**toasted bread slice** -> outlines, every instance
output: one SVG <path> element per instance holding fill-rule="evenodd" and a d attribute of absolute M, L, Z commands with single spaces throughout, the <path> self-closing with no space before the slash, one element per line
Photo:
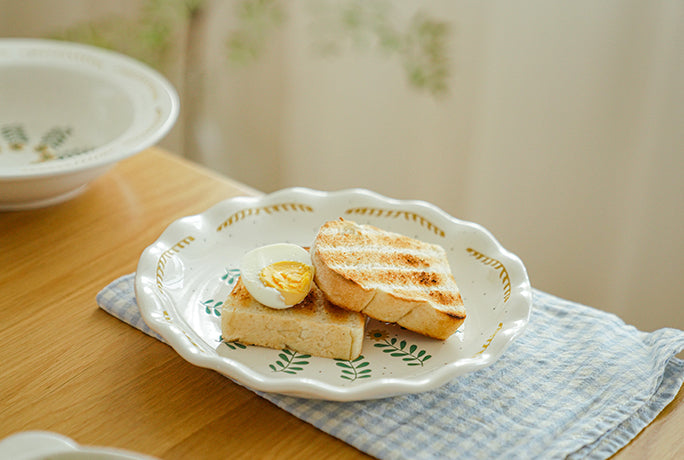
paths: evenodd
<path fill-rule="evenodd" d="M 321 357 L 353 360 L 361 354 L 366 319 L 364 315 L 339 308 L 328 301 L 314 284 L 311 291 L 303 301 L 293 307 L 279 310 L 267 307 L 255 300 L 249 293 L 240 278 L 222 306 L 221 323 L 224 341 L 238 341 L 244 344 L 255 345 L 277 349 L 287 348 L 294 351 Z"/>
<path fill-rule="evenodd" d="M 362 313 L 381 321 L 399 324 L 407 329 L 438 339 L 445 339 L 452 335 L 465 320 L 466 313 L 459 289 L 452 275 L 445 251 L 442 247 L 368 225 L 363 225 L 347 220 L 341 219 L 328 222 L 320 227 L 311 249 L 312 261 L 315 268 L 315 281 L 325 295 L 332 303 L 348 310 Z"/>

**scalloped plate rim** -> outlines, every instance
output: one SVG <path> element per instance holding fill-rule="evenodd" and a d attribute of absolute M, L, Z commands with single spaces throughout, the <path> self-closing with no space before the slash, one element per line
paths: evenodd
<path fill-rule="evenodd" d="M 488 230 L 479 224 L 455 218 L 431 203 L 421 200 L 405 200 L 390 198 L 364 188 L 351 188 L 334 191 L 323 191 L 302 187 L 292 187 L 259 196 L 240 196 L 226 199 L 197 214 L 178 219 L 170 224 L 153 244 L 147 247 L 141 255 L 135 277 L 135 289 L 143 318 L 150 328 L 159 334 L 186 360 L 198 366 L 215 370 L 234 381 L 253 390 L 316 399 L 343 401 L 366 400 L 427 391 L 437 388 L 454 378 L 490 365 L 498 359 L 512 341 L 524 331 L 531 313 L 532 291 L 525 267 L 517 256 L 504 248 Z M 161 249 L 171 247 L 161 243 L 171 228 L 180 225 L 192 225 L 192 222 L 225 208 L 236 211 L 247 206 L 276 200 L 282 197 L 290 197 L 299 194 L 327 199 L 348 195 L 362 196 L 368 199 L 396 206 L 405 206 L 425 209 L 456 225 L 462 225 L 472 228 L 486 237 L 515 269 L 521 281 L 511 287 L 513 297 L 523 304 L 524 310 L 501 335 L 508 339 L 503 343 L 496 341 L 497 347 L 491 347 L 477 358 L 467 358 L 449 363 L 436 370 L 417 379 L 387 377 L 357 384 L 353 387 L 341 387 L 307 378 L 287 379 L 276 377 L 269 378 L 246 365 L 223 356 L 204 356 L 187 347 L 184 338 L 172 329 L 178 325 L 158 320 L 163 303 L 156 295 L 150 292 L 151 280 L 145 273 L 145 265 L 153 254 Z"/>

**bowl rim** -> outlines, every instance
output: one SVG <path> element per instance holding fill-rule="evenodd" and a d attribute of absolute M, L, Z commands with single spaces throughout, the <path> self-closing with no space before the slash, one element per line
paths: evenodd
<path fill-rule="evenodd" d="M 25 165 L 15 168 L 0 168 L 0 180 L 12 181 L 60 176 L 108 166 L 152 146 L 165 136 L 174 125 L 180 112 L 180 103 L 177 91 L 165 76 L 145 63 L 119 52 L 86 44 L 52 39 L 9 37 L 1 37 L 0 42 L 0 68 L 21 56 L 26 56 L 20 53 L 30 50 L 51 51 L 65 51 L 78 54 L 83 57 L 92 57 L 108 66 L 100 69 L 94 66 L 87 67 L 125 92 L 129 92 L 129 88 L 114 82 L 114 78 L 107 71 L 110 66 L 120 66 L 145 77 L 146 84 L 152 87 L 160 102 L 150 109 L 158 111 L 160 123 L 143 137 L 138 135 L 128 138 L 134 131 L 134 122 L 126 127 L 124 131 L 111 140 L 78 157 L 75 162 L 73 158 L 50 162 L 50 167 L 40 167 L 48 163 L 38 163 L 35 168 Z M 86 59 L 79 61 L 64 59 L 65 67 L 77 68 L 85 66 Z M 49 59 L 40 65 L 50 65 Z M 2 50 L 8 50 L 5 55 Z M 135 108 L 133 116 L 137 115 Z"/>

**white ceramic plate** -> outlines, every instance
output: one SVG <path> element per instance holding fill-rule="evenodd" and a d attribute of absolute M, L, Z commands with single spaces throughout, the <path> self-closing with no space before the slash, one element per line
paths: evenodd
<path fill-rule="evenodd" d="M 178 96 L 169 82 L 155 70 L 125 55 L 95 47 L 59 41 L 15 38 L 0 38 L 0 210 L 26 209 L 58 203 L 78 194 L 88 182 L 101 174 L 118 161 L 156 143 L 175 123 L 179 109 Z"/>
<path fill-rule="evenodd" d="M 147 460 L 154 460 L 153 458 L 132 452 L 113 448 L 81 446 L 69 438 L 59 434 L 45 431 L 27 431 L 14 434 L 0 441 L 0 459 L 25 460 Z"/>
<path fill-rule="evenodd" d="M 531 305 L 530 283 L 522 262 L 499 244 L 491 234 L 479 225 L 458 220 L 426 202 L 394 200 L 363 189 L 328 192 L 294 187 L 261 197 L 241 197 L 223 201 L 201 214 L 177 220 L 141 255 L 136 276 L 136 293 L 143 319 L 185 359 L 199 366 L 213 369 L 252 389 L 304 397 L 344 401 L 378 398 L 433 389 L 458 376 L 489 365 L 499 358 L 508 344 L 522 331 L 528 321 Z M 371 320 L 368 324 L 361 357 L 353 362 L 307 356 L 287 350 L 276 350 L 221 341 L 220 305 L 229 293 L 239 273 L 238 264 L 243 254 L 258 246 L 279 242 L 310 245 L 321 224 L 341 217 L 442 245 L 447 252 L 452 271 L 461 290 L 468 318 L 458 331 L 446 341 L 433 340 L 395 326 Z"/>

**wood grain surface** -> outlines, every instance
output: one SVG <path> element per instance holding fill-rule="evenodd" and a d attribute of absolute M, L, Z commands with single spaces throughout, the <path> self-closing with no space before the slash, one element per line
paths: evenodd
<path fill-rule="evenodd" d="M 121 162 L 89 186 L 79 197 L 52 207 L 34 210 L 0 213 L 0 439 L 23 430 L 47 430 L 66 435 L 81 444 L 118 447 L 165 459 L 262 458 L 315 458 L 340 459 L 368 457 L 356 449 L 302 421 L 215 372 L 189 364 L 167 346 L 98 309 L 94 296 L 115 278 L 135 271 L 140 254 L 175 219 L 203 211 L 216 203 L 233 196 L 259 194 L 254 190 L 158 149 L 151 149 Z M 621 459 L 642 458 L 684 458 L 681 428 L 684 424 L 684 404 L 681 390 L 675 401 L 652 424 L 616 456 Z"/>

